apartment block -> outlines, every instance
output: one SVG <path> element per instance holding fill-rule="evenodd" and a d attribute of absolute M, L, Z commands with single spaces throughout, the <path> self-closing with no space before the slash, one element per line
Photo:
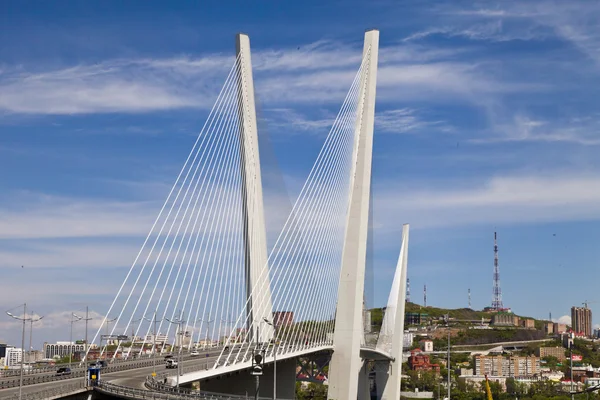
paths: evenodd
<path fill-rule="evenodd" d="M 532 356 L 526 357 L 513 356 L 509 357 L 505 357 L 500 355 L 496 356 L 488 356 L 478 355 L 474 357 L 475 370 L 473 374 L 478 375 L 503 376 L 513 377 L 518 376 L 526 376 L 538 373 L 540 372 L 540 358 Z"/>

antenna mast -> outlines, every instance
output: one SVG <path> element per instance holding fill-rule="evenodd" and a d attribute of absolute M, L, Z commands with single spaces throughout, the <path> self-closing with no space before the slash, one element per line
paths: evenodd
<path fill-rule="evenodd" d="M 406 302 L 410 302 L 410 280 L 411 279 L 407 278 L 407 282 L 406 297 Z"/>
<path fill-rule="evenodd" d="M 497 234 L 498 233 L 494 232 L 494 264 L 493 287 L 493 294 L 492 309 L 499 310 L 504 309 L 503 305 L 500 284 L 500 279 L 498 261 L 498 255 Z"/>
<path fill-rule="evenodd" d="M 424 307 L 427 307 L 427 288 L 425 283 L 423 292 L 424 300 Z"/>
<path fill-rule="evenodd" d="M 471 304 L 471 292 L 469 287 L 468 290 L 468 308 L 471 309 L 472 309 Z"/>

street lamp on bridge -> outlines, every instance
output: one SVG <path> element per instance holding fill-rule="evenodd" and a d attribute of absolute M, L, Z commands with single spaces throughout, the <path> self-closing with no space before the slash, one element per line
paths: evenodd
<path fill-rule="evenodd" d="M 179 340 L 179 346 L 177 360 L 177 378 L 176 385 L 178 391 L 179 389 L 180 372 L 181 364 L 181 352 L 183 340 L 183 336 Z M 177 341 L 177 335 L 183 334 L 181 328 L 185 321 L 179 317 L 177 319 L 171 320 L 165 317 L 165 320 L 169 322 L 169 323 L 176 324 L 178 327 L 178 331 L 176 337 L 176 343 Z"/>

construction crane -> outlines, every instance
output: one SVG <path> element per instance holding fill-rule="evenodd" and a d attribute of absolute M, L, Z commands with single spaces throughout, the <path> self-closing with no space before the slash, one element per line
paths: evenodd
<path fill-rule="evenodd" d="M 493 395 L 492 397 L 491 389 L 489 383 L 487 373 L 485 376 L 485 387 L 487 396 L 487 400 L 493 400 Z"/>
<path fill-rule="evenodd" d="M 586 300 L 582 303 L 580 304 L 584 305 L 585 308 L 588 308 L 588 304 L 597 303 L 597 301 L 592 301 Z"/>

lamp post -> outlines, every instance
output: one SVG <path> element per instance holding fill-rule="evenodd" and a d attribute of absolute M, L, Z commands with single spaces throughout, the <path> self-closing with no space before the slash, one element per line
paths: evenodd
<path fill-rule="evenodd" d="M 153 371 L 152 376 L 155 377 L 156 375 L 156 365 L 155 367 L 156 359 L 156 343 L 157 327 L 157 323 L 158 321 L 156 317 L 157 317 L 157 311 L 155 310 L 153 319 L 151 320 L 145 317 L 143 317 L 143 319 L 149 322 L 153 322 L 154 323 L 153 342 L 152 352 L 153 364 Z"/>
<path fill-rule="evenodd" d="M 449 314 L 446 315 L 447 329 L 447 338 L 448 342 L 447 353 L 447 387 L 447 399 L 450 400 L 451 390 L 450 368 L 450 337 L 449 318 Z"/>
<path fill-rule="evenodd" d="M 116 321 L 119 317 L 112 318 L 114 319 L 109 319 L 107 315 L 106 320 L 106 334 L 104 335 L 107 341 L 106 346 L 106 353 L 104 350 L 102 346 L 103 335 L 100 335 L 100 355 L 104 354 L 104 358 L 106 361 L 108 349 L 107 351 L 107 349 L 109 340 L 110 340 L 109 329 L 109 324 L 112 322 Z"/>
<path fill-rule="evenodd" d="M 214 320 L 213 318 L 211 321 L 210 316 L 210 314 L 209 313 L 208 319 L 199 319 L 199 321 L 208 323 L 207 324 L 207 329 L 205 337 L 205 344 L 204 348 L 206 348 L 206 343 L 208 340 L 210 329 L 210 325 Z M 212 347 L 212 337 L 211 340 L 211 346 L 209 347 Z"/>
<path fill-rule="evenodd" d="M 29 349 L 28 354 L 29 354 L 28 358 L 28 362 L 31 364 L 32 347 L 32 331 L 33 323 L 36 322 L 40 321 L 44 316 L 39 317 L 35 319 L 33 317 L 33 311 L 31 312 L 30 325 L 30 334 Z"/>
<path fill-rule="evenodd" d="M 571 399 L 574 400 L 573 380 L 573 357 L 572 359 L 573 351 L 572 353 L 573 346 L 573 342 L 571 341 L 569 341 L 570 359 L 570 385 Z"/>
<path fill-rule="evenodd" d="M 84 353 L 85 353 L 83 362 L 86 364 L 84 364 L 86 371 L 87 369 L 87 364 L 88 356 L 87 358 L 88 348 L 88 323 L 92 318 L 89 317 L 89 308 L 90 307 L 86 306 L 86 314 L 85 318 L 78 316 L 74 313 L 73 315 L 81 320 L 85 320 L 85 338 Z"/>
<path fill-rule="evenodd" d="M 179 391 L 180 370 L 181 366 L 181 351 L 183 338 L 180 338 L 180 340 L 177 359 L 177 379 L 176 383 L 177 391 Z M 165 320 L 169 322 L 178 326 L 178 332 L 176 336 L 182 333 L 181 331 L 181 327 L 182 325 L 185 321 L 181 319 L 181 317 L 176 318 L 178 319 L 171 320 L 165 317 Z"/>
<path fill-rule="evenodd" d="M 22 321 L 22 339 L 21 354 L 20 371 L 19 394 L 19 400 L 23 399 L 22 398 L 23 375 L 24 361 L 24 357 L 25 353 L 24 349 L 25 341 L 25 336 L 26 322 L 31 320 L 33 318 L 27 318 L 27 313 L 26 303 L 23 304 L 23 316 L 21 317 L 16 316 L 10 312 L 6 311 L 7 315 L 15 319 Z"/>
<path fill-rule="evenodd" d="M 73 344 L 73 323 L 82 320 L 82 317 L 80 317 L 73 313 L 71 313 L 70 335 L 69 348 L 69 368 L 73 367 L 71 366 L 72 362 Z M 76 318 L 75 320 L 73 319 Z"/>
<path fill-rule="evenodd" d="M 274 357 L 274 369 L 273 388 L 273 399 L 276 400 L 276 366 L 277 344 L 277 328 L 274 323 L 266 318 L 263 318 L 264 322 L 273 327 L 275 333 L 274 338 L 274 353 L 273 351 Z"/>

